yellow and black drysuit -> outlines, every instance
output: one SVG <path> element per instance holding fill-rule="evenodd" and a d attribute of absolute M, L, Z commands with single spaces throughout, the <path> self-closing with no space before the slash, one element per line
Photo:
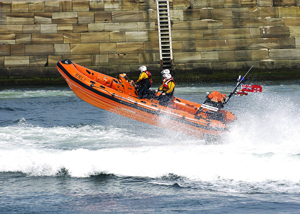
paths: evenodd
<path fill-rule="evenodd" d="M 162 93 L 158 98 L 160 104 L 163 105 L 167 105 L 169 102 L 173 97 L 175 87 L 175 83 L 172 77 L 169 79 L 165 78 L 163 81 L 162 85 L 158 88 L 158 91 L 162 91 Z"/>
<path fill-rule="evenodd" d="M 139 94 L 139 99 L 141 99 L 147 97 L 147 92 L 150 87 L 151 87 L 152 83 L 151 76 L 152 76 L 150 72 L 146 70 L 147 71 L 142 72 L 139 77 L 137 81 L 140 85 Z"/>

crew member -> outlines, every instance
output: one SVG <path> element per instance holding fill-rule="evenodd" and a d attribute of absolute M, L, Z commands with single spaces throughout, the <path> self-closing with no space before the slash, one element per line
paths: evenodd
<path fill-rule="evenodd" d="M 140 86 L 139 91 L 139 99 L 146 98 L 147 96 L 148 89 L 150 88 L 152 84 L 151 73 L 148 71 L 146 66 L 143 66 L 139 67 L 139 69 L 141 72 L 139 77 L 137 81 L 137 82 Z"/>
<path fill-rule="evenodd" d="M 163 74 L 163 76 L 164 78 L 162 84 L 156 91 L 162 91 L 161 95 L 160 95 L 156 98 L 159 100 L 159 104 L 167 106 L 166 105 L 170 102 L 173 97 L 175 87 L 175 83 L 173 78 L 172 77 L 170 73 L 167 73 Z"/>

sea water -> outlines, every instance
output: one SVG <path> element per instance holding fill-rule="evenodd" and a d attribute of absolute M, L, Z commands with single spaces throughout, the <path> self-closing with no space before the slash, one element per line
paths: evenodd
<path fill-rule="evenodd" d="M 217 142 L 208 143 L 203 140 L 136 121 L 96 108 L 81 100 L 68 87 L 4 88 L 0 89 L 0 213 L 180 213 L 300 213 L 300 118 L 299 114 L 300 100 L 300 83 L 295 81 L 282 83 L 272 82 L 262 82 L 263 92 L 240 97 L 233 96 L 225 108 L 237 115 L 238 120 L 230 125 L 230 131 Z M 191 85 L 177 84 L 175 95 L 179 97 L 201 103 L 205 100 L 206 92 L 214 90 L 229 94 L 236 83 L 224 83 L 207 85 L 199 84 Z"/>

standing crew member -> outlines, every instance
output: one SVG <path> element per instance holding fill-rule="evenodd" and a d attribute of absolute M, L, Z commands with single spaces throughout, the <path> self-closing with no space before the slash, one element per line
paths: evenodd
<path fill-rule="evenodd" d="M 169 102 L 170 102 L 173 97 L 175 87 L 175 83 L 173 78 L 172 77 L 170 73 L 164 73 L 163 75 L 164 79 L 162 85 L 155 91 L 162 91 L 161 95 L 159 97 L 158 95 L 159 104 L 167 106 Z"/>
<path fill-rule="evenodd" d="M 137 81 L 140 85 L 139 94 L 139 99 L 146 98 L 147 96 L 148 89 L 151 87 L 152 83 L 151 76 L 152 76 L 150 72 L 148 71 L 146 66 L 142 66 L 138 68 L 141 72 L 139 77 Z"/>

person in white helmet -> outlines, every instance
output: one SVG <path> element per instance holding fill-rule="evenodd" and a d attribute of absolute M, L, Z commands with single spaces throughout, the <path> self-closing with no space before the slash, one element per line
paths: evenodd
<path fill-rule="evenodd" d="M 170 74 L 170 70 L 169 69 L 165 69 L 161 71 L 161 73 L 162 75 L 166 74 Z"/>
<path fill-rule="evenodd" d="M 151 78 L 152 76 L 150 72 L 148 71 L 146 66 L 142 66 L 140 67 L 139 68 L 140 72 L 141 72 L 139 77 L 137 81 L 137 82 L 140 86 L 139 91 L 138 89 L 139 95 L 139 99 L 146 98 L 147 96 L 148 89 L 150 88 L 152 84 L 152 80 Z"/>
<path fill-rule="evenodd" d="M 158 99 L 160 104 L 163 105 L 168 105 L 168 104 L 173 97 L 175 86 L 175 82 L 170 73 L 164 73 L 163 76 L 163 81 L 161 85 L 156 91 L 156 92 L 161 91 L 162 93 L 156 98 Z"/>

